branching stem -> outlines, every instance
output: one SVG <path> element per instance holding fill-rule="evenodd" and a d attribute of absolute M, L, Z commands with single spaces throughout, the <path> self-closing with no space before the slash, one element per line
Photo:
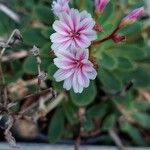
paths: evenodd
<path fill-rule="evenodd" d="M 92 46 L 96 46 L 99 45 L 104 42 L 110 39 L 112 39 L 113 36 L 117 33 L 120 28 L 118 26 L 110 35 L 100 40 L 94 41 L 92 44 Z"/>

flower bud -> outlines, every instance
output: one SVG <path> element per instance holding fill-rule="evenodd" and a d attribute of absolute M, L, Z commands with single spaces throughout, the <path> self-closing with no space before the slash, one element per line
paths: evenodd
<path fill-rule="evenodd" d="M 69 6 L 69 0 L 56 0 L 58 1 L 53 1 L 52 6 L 52 10 L 55 15 L 59 17 L 61 14 L 65 12 L 68 13 L 70 9 Z"/>
<path fill-rule="evenodd" d="M 95 24 L 95 25 L 93 29 L 98 32 L 104 32 L 103 27 L 99 24 Z"/>
<path fill-rule="evenodd" d="M 111 0 L 95 0 L 95 4 L 96 10 L 98 13 L 103 13 L 103 12 L 105 8 L 109 2 Z"/>
<path fill-rule="evenodd" d="M 126 25 L 134 23 L 137 19 L 139 17 L 144 15 L 144 7 L 139 7 L 141 8 L 138 8 L 129 13 L 121 22 L 119 26 L 120 26 L 120 28 Z"/>
<path fill-rule="evenodd" d="M 126 41 L 126 37 L 119 34 L 114 34 L 111 39 L 116 43 L 118 43 Z"/>

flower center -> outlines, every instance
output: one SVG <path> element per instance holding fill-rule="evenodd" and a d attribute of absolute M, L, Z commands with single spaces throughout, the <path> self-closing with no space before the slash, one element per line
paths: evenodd
<path fill-rule="evenodd" d="M 82 68 L 83 64 L 80 60 L 76 60 L 75 62 L 76 64 L 77 69 L 78 68 Z"/>
<path fill-rule="evenodd" d="M 80 35 L 80 33 L 72 31 L 69 32 L 71 33 L 69 33 L 72 38 L 78 38 Z"/>

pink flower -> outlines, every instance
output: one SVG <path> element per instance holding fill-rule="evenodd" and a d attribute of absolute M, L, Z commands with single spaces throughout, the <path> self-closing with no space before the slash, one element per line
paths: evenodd
<path fill-rule="evenodd" d="M 144 7 L 139 7 L 141 8 L 138 8 L 129 13 L 121 22 L 120 27 L 122 27 L 128 24 L 134 23 L 137 19 L 139 17 L 143 15 L 144 15 Z"/>
<path fill-rule="evenodd" d="M 69 4 L 69 0 L 57 0 L 57 2 L 55 1 L 53 1 L 52 5 L 52 9 L 54 14 L 59 17 L 61 14 L 61 13 L 66 12 L 68 13 L 70 9 L 69 6 L 68 2 Z"/>
<path fill-rule="evenodd" d="M 65 50 L 80 49 L 84 49 L 90 46 L 91 45 L 91 41 L 95 40 L 97 38 L 96 33 L 93 29 L 95 23 L 92 18 L 90 14 L 85 11 L 82 11 L 81 14 L 78 10 L 74 9 L 71 9 L 69 13 L 70 14 L 65 13 L 61 13 L 63 14 L 59 17 L 59 20 L 56 20 L 53 25 L 53 27 L 56 32 L 50 36 L 51 41 L 53 42 L 52 47 L 53 50 L 61 50 L 61 49 Z"/>
<path fill-rule="evenodd" d="M 93 65 L 88 59 L 88 49 L 82 50 L 78 49 L 71 52 L 67 51 L 55 51 L 57 58 L 54 59 L 54 64 L 59 68 L 54 75 L 55 80 L 58 82 L 65 80 L 64 81 L 63 88 L 67 89 L 65 90 L 70 90 L 72 87 L 75 93 L 80 93 L 82 92 L 84 87 L 87 88 L 89 85 L 90 79 L 94 80 L 95 79 L 97 74 L 94 68 L 93 69 Z"/>
<path fill-rule="evenodd" d="M 111 0 L 95 0 L 95 3 L 96 11 L 100 13 L 104 13 L 103 12 L 105 8 L 109 2 Z"/>

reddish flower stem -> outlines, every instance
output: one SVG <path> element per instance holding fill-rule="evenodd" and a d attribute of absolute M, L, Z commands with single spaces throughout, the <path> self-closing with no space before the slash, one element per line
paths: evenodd
<path fill-rule="evenodd" d="M 100 45 L 102 43 L 108 40 L 113 38 L 113 36 L 118 32 L 119 28 L 120 30 L 119 25 L 111 34 L 103 39 L 95 41 L 92 43 L 92 46 Z"/>

